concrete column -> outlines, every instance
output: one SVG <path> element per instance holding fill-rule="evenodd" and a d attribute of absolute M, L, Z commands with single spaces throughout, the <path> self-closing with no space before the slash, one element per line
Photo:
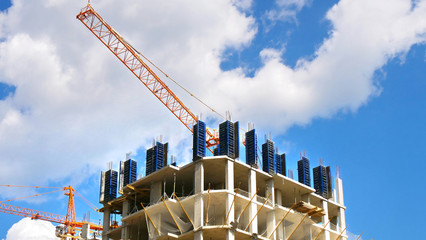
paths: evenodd
<path fill-rule="evenodd" d="M 87 224 L 83 224 L 81 232 L 81 236 L 83 240 L 89 240 L 90 234 L 90 225 L 86 223 Z"/>
<path fill-rule="evenodd" d="M 128 200 L 126 200 L 123 202 L 122 213 L 122 217 L 125 217 L 129 215 L 128 212 L 129 214 L 129 208 L 130 204 Z"/>
<path fill-rule="evenodd" d="M 300 196 L 301 201 L 303 201 L 310 204 L 310 196 L 312 196 L 308 193 Z"/>
<path fill-rule="evenodd" d="M 203 163 L 202 161 L 198 161 L 200 162 L 196 163 L 194 173 L 194 192 L 195 194 L 202 193 L 204 190 L 204 168 Z"/>
<path fill-rule="evenodd" d="M 321 202 L 323 210 L 324 210 L 325 214 L 326 215 L 322 216 L 322 221 L 323 225 L 327 224 L 329 220 L 328 209 L 328 205 L 327 201 L 322 200 Z M 330 222 L 325 228 L 325 229 L 322 234 L 324 235 L 324 240 L 330 240 L 330 232 L 328 231 L 330 228 Z"/>
<path fill-rule="evenodd" d="M 336 191 L 337 203 L 342 204 L 340 205 L 344 205 L 343 189 L 342 180 L 340 178 L 336 178 Z"/>
<path fill-rule="evenodd" d="M 226 164 L 225 175 L 225 187 L 228 192 L 234 192 L 234 162 L 230 160 L 227 160 Z M 229 211 L 229 219 L 235 219 L 235 206 L 236 205 L 232 204 L 233 200 L 233 194 L 229 193 L 226 196 L 226 211 L 224 212 L 228 213 Z M 226 232 L 226 240 L 234 240 L 235 238 L 233 229 L 227 229 Z"/>
<path fill-rule="evenodd" d="M 126 225 L 128 225 L 127 222 L 122 222 L 122 228 L 123 226 L 121 233 L 121 239 L 125 240 L 129 239 L 129 226 Z M 124 217 L 128 216 L 129 210 L 129 206 L 130 204 L 128 200 L 126 200 L 123 202 L 122 213 L 122 217 Z"/>
<path fill-rule="evenodd" d="M 194 236 L 194 240 L 203 240 L 203 233 L 201 229 L 199 229 L 203 226 L 204 212 L 204 205 L 203 196 L 202 194 L 204 190 L 204 170 L 203 163 L 202 161 L 198 161 L 195 166 L 194 177 L 194 192 L 195 196 L 194 203 L 194 221 L 193 219 L 195 233 Z M 199 230 L 197 231 L 198 228 Z"/>
<path fill-rule="evenodd" d="M 121 238 L 119 239 L 123 240 L 127 240 L 128 238 L 129 233 L 128 235 L 129 226 L 128 228 L 127 223 L 128 222 L 122 222 Z"/>
<path fill-rule="evenodd" d="M 156 182 L 151 183 L 150 194 L 150 205 L 152 205 L 156 203 L 161 199 L 162 193 L 162 182 L 160 181 Z"/>
<path fill-rule="evenodd" d="M 340 178 L 336 178 L 336 189 L 337 201 L 340 205 L 344 205 L 343 190 L 343 186 L 342 181 Z M 343 230 L 346 226 L 345 217 L 345 209 L 339 207 L 338 215 L 339 223 L 339 232 Z M 346 230 L 345 233 L 342 235 L 346 235 Z"/>
<path fill-rule="evenodd" d="M 281 191 L 276 189 L 275 192 L 275 199 L 276 197 L 275 204 L 281 206 L 282 206 L 282 193 Z M 277 236 L 277 239 L 284 239 L 284 223 L 283 223 L 277 228 L 276 232 Z M 280 220 L 279 218 L 278 221 Z M 278 222 L 277 223 L 278 225 Z"/>
<path fill-rule="evenodd" d="M 311 240 L 313 239 L 312 232 L 312 225 L 308 224 L 310 225 L 304 225 L 303 227 L 304 235 L 304 239 Z"/>
<path fill-rule="evenodd" d="M 345 217 L 345 209 L 339 207 L 338 215 L 339 223 L 339 232 L 343 230 L 346 226 Z M 346 235 L 346 229 L 345 232 L 341 235 Z"/>
<path fill-rule="evenodd" d="M 275 204 L 282 206 L 282 193 L 281 191 L 276 189 L 275 192 Z"/>
<path fill-rule="evenodd" d="M 200 230 L 194 233 L 194 240 L 203 240 L 203 232 Z"/>
<path fill-rule="evenodd" d="M 267 213 L 267 236 L 268 236 L 273 233 L 275 226 L 276 228 L 275 212 L 276 211 L 271 211 Z M 275 206 L 275 196 L 274 183 L 273 179 L 270 179 L 266 181 L 266 196 L 267 198 L 270 194 L 269 200 L 272 202 L 272 206 Z M 276 231 L 275 234 L 272 235 L 270 239 L 275 240 L 276 238 Z"/>
<path fill-rule="evenodd" d="M 108 240 L 107 233 L 109 231 L 110 227 L 110 223 L 111 207 L 106 207 L 104 208 L 103 221 L 103 227 L 102 236 L 102 240 Z"/>
<path fill-rule="evenodd" d="M 251 199 L 256 192 L 256 171 L 250 168 L 249 173 L 248 186 L 249 198 Z M 255 215 L 257 211 L 257 206 L 253 201 L 256 201 L 256 196 L 250 204 L 248 211 L 249 220 L 247 221 L 247 225 L 248 223 Z M 257 234 L 258 232 L 258 220 L 256 216 L 252 222 L 249 228 L 249 232 Z"/>

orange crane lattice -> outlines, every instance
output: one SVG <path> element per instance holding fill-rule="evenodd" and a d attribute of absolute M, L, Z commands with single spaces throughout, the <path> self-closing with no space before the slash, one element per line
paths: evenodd
<path fill-rule="evenodd" d="M 110 27 L 106 21 L 88 4 L 77 16 L 77 19 L 81 21 L 115 56 L 154 94 L 192 133 L 193 129 L 193 125 L 197 122 L 197 118 L 154 72 L 142 59 L 136 50 L 127 42 L 122 38 L 120 34 Z M 206 146 L 212 153 L 214 146 L 218 145 L 219 141 L 217 134 L 207 129 L 207 139 Z"/>
<path fill-rule="evenodd" d="M 65 230 L 66 234 L 73 236 L 76 234 L 76 229 L 81 229 L 86 222 L 80 222 L 76 221 L 75 213 L 74 196 L 76 192 L 71 186 L 62 188 L 68 198 L 67 216 L 65 216 L 36 210 L 12 205 L 6 204 L 0 201 L 0 212 L 16 215 L 24 217 L 28 217 L 32 219 L 38 219 L 48 221 L 55 223 L 62 224 L 65 226 Z M 93 223 L 89 223 L 91 229 L 97 231 L 102 231 L 102 226 Z M 28 187 L 26 186 L 0 185 L 0 186 L 15 187 Z M 36 186 L 32 188 L 42 188 Z M 38 194 L 33 196 L 38 196 L 42 194 Z M 11 201 L 10 199 L 6 201 Z"/>

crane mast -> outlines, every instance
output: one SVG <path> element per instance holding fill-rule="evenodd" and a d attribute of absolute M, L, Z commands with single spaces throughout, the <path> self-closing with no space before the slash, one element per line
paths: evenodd
<path fill-rule="evenodd" d="M 155 73 L 142 59 L 135 49 L 127 42 L 122 38 L 120 34 L 115 31 L 89 4 L 77 15 L 77 19 L 81 21 L 115 56 L 154 94 L 191 132 L 198 119 Z M 219 141 L 218 137 L 207 128 L 207 139 L 206 146 L 212 153 L 214 146 L 218 145 Z"/>
<path fill-rule="evenodd" d="M 89 222 L 84 222 L 76 221 L 74 200 L 75 190 L 70 186 L 66 187 L 62 187 L 62 191 L 65 191 L 64 195 L 68 196 L 68 202 L 67 215 L 65 216 L 57 214 L 35 210 L 33 209 L 10 205 L 2 202 L 4 201 L 0 201 L 0 212 L 16 215 L 24 217 L 28 217 L 32 219 L 36 219 L 43 220 L 55 223 L 62 224 L 65 226 L 65 232 L 68 237 L 75 238 L 73 237 L 76 233 L 76 230 L 82 228 L 84 224 Z M 93 223 L 89 223 L 91 230 L 102 231 L 102 226 Z M 28 187 L 26 186 L 0 185 L 0 186 L 13 187 Z M 41 188 L 37 186 L 33 188 Z M 39 194 L 33 196 L 39 196 Z M 6 201 L 11 201 L 10 199 Z"/>

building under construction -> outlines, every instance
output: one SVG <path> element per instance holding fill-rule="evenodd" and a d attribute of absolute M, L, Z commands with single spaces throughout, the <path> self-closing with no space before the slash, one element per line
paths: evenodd
<path fill-rule="evenodd" d="M 249 151 L 257 148 L 257 139 L 254 128 L 245 134 L 246 163 L 239 160 L 238 131 L 234 127 L 235 123 L 227 121 L 220 125 L 219 131 L 223 144 L 219 145 L 214 156 L 205 157 L 205 146 L 197 147 L 197 143 L 205 139 L 205 124 L 199 121 L 195 126 L 193 153 L 193 161 L 183 166 L 167 165 L 167 143 L 155 142 L 152 148 L 147 150 L 146 161 L 146 176 L 130 183 L 126 180 L 132 178 L 130 168 L 136 168 L 135 162 L 129 158 L 122 165 L 118 173 L 111 169 L 102 175 L 101 190 L 101 200 L 104 206 L 101 210 L 104 214 L 103 227 L 103 239 L 277 239 L 312 240 L 347 239 L 345 231 L 345 208 L 343 200 L 342 180 L 337 175 L 334 190 L 331 185 L 332 181 L 329 167 L 319 165 L 313 169 L 314 188 L 311 187 L 309 160 L 303 156 L 298 162 L 298 181 L 286 176 L 286 165 L 285 154 L 279 154 L 272 140 L 268 139 L 262 146 L 262 170 L 258 166 L 258 151 Z M 118 189 L 117 175 L 125 184 L 121 184 L 119 191 L 122 195 L 112 200 L 108 198 Z"/>
<path fill-rule="evenodd" d="M 311 185 L 311 172 L 309 160 L 303 156 L 297 163 L 298 181 L 294 180 L 292 172 L 286 168 L 286 155 L 278 153 L 278 149 L 270 138 L 266 140 L 259 151 L 255 129 L 252 127 L 244 134 L 245 162 L 239 160 L 239 125 L 228 120 L 220 124 L 218 132 L 206 128 L 206 124 L 199 120 L 144 61 L 152 63 L 135 49 L 88 4 L 80 12 L 77 17 L 120 61 L 160 101 L 193 133 L 193 161 L 183 166 L 177 166 L 175 161 L 168 165 L 168 144 L 156 141 L 146 154 L 146 175 L 136 180 L 137 169 L 136 162 L 129 157 L 121 164 L 118 172 L 111 169 L 102 173 L 100 201 L 103 205 L 103 239 L 272 239 L 312 240 L 347 239 L 345 228 L 345 209 L 343 198 L 342 182 L 337 173 L 333 190 L 330 168 L 321 164 L 313 169 L 313 189 Z M 171 78 L 156 66 L 151 64 L 168 78 Z M 206 156 L 207 148 L 214 156 Z M 186 162 L 191 159 L 181 159 Z"/>

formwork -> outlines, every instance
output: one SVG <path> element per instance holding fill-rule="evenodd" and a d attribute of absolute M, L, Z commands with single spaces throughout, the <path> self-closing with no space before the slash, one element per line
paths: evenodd
<path fill-rule="evenodd" d="M 311 240 L 316 239 L 321 240 L 336 239 L 344 228 L 344 214 L 345 206 L 336 198 L 327 199 L 317 194 L 315 189 L 278 173 L 268 173 L 237 160 L 224 156 L 214 156 L 199 159 L 181 167 L 169 165 L 124 187 L 122 196 L 105 204 L 101 210 L 105 215 L 103 239 L 230 239 L 272 239 Z M 121 220 L 120 226 L 116 228 L 111 228 L 109 220 L 114 215 L 118 215 Z M 337 190 L 339 196 L 343 194 L 341 187 L 341 178 Z M 344 231 L 340 239 L 348 239 Z"/>

